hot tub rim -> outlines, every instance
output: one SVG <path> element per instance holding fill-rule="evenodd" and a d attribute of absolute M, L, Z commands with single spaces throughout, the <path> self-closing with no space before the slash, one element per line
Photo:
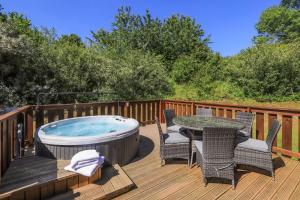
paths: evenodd
<path fill-rule="evenodd" d="M 102 143 L 117 140 L 124 138 L 125 138 L 134 134 L 138 131 L 140 126 L 138 121 L 132 118 L 128 118 L 116 115 L 99 115 L 95 116 L 88 116 L 76 117 L 67 119 L 59 120 L 60 121 L 65 121 L 74 119 L 87 118 L 99 118 L 103 117 L 105 118 L 114 117 L 118 117 L 122 118 L 126 120 L 131 120 L 135 125 L 133 128 L 111 133 L 106 133 L 99 136 L 78 136 L 74 137 L 60 136 L 47 136 L 43 130 L 42 129 L 53 124 L 59 122 L 57 121 L 48 123 L 44 125 L 43 125 L 36 130 L 35 137 L 36 141 L 46 144 L 50 145 L 71 146 L 89 145 Z"/>

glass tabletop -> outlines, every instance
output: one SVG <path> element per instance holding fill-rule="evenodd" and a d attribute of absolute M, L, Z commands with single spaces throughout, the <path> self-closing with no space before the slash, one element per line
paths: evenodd
<path fill-rule="evenodd" d="M 234 119 L 223 118 L 219 117 L 210 117 L 192 116 L 178 116 L 180 117 L 176 117 L 173 119 L 173 123 L 177 125 L 185 128 L 194 130 L 198 130 L 202 131 L 204 127 L 217 127 L 222 128 L 220 127 L 227 128 L 235 128 L 239 130 L 244 128 L 245 126 L 243 123 Z"/>

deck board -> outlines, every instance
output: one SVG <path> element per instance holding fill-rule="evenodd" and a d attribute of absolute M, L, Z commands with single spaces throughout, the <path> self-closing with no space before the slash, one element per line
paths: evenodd
<path fill-rule="evenodd" d="M 63 194 L 54 197 L 49 200 L 64 200 L 71 199 L 75 200 L 100 199 L 110 199 L 121 194 L 126 192 L 130 190 L 134 187 L 134 183 L 130 180 L 119 165 L 115 165 L 112 167 L 108 167 L 103 169 L 103 175 L 101 179 L 92 184 L 90 184 L 84 187 L 75 189 Z"/>
<path fill-rule="evenodd" d="M 233 190 L 229 181 L 225 181 L 214 179 L 205 187 L 202 182 L 202 174 L 200 169 L 195 166 L 191 169 L 187 166 L 186 161 L 171 161 L 164 166 L 160 166 L 159 151 L 159 140 L 156 125 L 148 125 L 140 129 L 141 139 L 140 156 L 131 163 L 123 167 L 124 170 L 136 185 L 136 188 L 122 195 L 115 198 L 116 199 L 167 199 L 171 200 L 180 199 L 258 199 L 300 199 L 300 167 L 299 162 L 285 157 L 281 157 L 274 155 L 275 170 L 276 175 L 275 182 L 269 174 L 269 173 L 263 170 L 252 167 L 244 167 L 239 168 L 237 173 L 238 179 L 235 190 Z"/>
<path fill-rule="evenodd" d="M 275 180 L 277 181 L 270 180 L 260 192 L 256 195 L 254 199 L 258 199 L 256 200 L 263 199 L 267 199 L 273 196 L 273 195 L 280 187 L 290 176 L 294 170 L 297 166 L 297 163 L 295 162 L 287 162 L 285 168 L 281 168 L 280 171 L 278 169 Z"/>
<path fill-rule="evenodd" d="M 36 185 L 47 182 L 54 179 L 58 179 L 63 177 L 67 177 L 73 175 L 74 173 L 63 170 L 63 166 L 67 165 L 68 161 L 58 161 L 51 159 L 38 157 L 34 156 L 35 157 L 30 157 L 18 160 L 13 161 L 4 176 L 2 182 L 0 190 L 0 194 L 12 191 L 12 190 L 30 186 L 31 185 Z"/>
<path fill-rule="evenodd" d="M 280 186 L 280 188 L 275 191 L 271 197 L 271 199 L 283 199 L 284 197 L 291 196 L 291 195 L 297 186 L 298 183 L 300 179 L 300 165 L 297 165 L 297 166 L 290 175 L 285 180 Z"/>

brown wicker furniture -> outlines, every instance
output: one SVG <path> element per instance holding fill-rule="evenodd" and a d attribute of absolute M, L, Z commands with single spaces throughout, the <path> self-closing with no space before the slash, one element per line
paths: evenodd
<path fill-rule="evenodd" d="M 273 180 L 275 179 L 275 175 L 274 168 L 272 160 L 272 145 L 277 134 L 281 126 L 279 121 L 277 120 L 273 120 L 271 127 L 271 128 L 268 133 L 266 141 L 263 141 L 250 138 L 244 142 L 238 143 L 234 151 L 234 160 L 236 164 L 242 164 L 249 165 L 264 169 L 271 172 L 271 174 L 273 178 Z"/>
<path fill-rule="evenodd" d="M 166 128 L 167 132 L 179 132 L 181 128 L 180 126 L 174 124 L 173 121 L 173 120 L 176 116 L 175 110 L 173 109 L 167 109 L 163 111 L 163 113 L 166 123 Z"/>
<path fill-rule="evenodd" d="M 183 116 L 175 117 L 173 120 L 173 124 L 174 124 L 187 129 L 202 131 L 206 127 L 225 128 L 234 128 L 239 130 L 244 128 L 245 126 L 243 123 L 238 121 L 234 119 L 225 118 L 217 117 L 201 117 L 196 115 L 194 116 Z"/>
<path fill-rule="evenodd" d="M 203 117 L 212 117 L 213 116 L 212 109 L 206 108 L 196 108 L 196 115 Z"/>
<path fill-rule="evenodd" d="M 199 140 L 202 140 L 202 131 L 199 131 L 193 130 L 191 134 L 191 158 L 190 165 L 191 167 L 194 159 L 194 156 L 196 152 L 196 149 L 195 142 Z M 196 115 L 200 117 L 213 117 L 213 114 L 212 109 L 208 108 L 196 108 Z"/>
<path fill-rule="evenodd" d="M 236 114 L 236 120 L 237 120 L 244 123 L 245 126 L 246 127 L 238 131 L 238 136 L 250 138 L 251 137 L 251 133 L 252 129 L 254 115 L 252 113 L 246 112 L 242 112 L 238 111 Z"/>
<path fill-rule="evenodd" d="M 191 154 L 190 165 L 192 168 L 192 164 L 194 159 L 194 154 L 196 153 L 196 149 L 195 145 L 196 141 L 201 140 L 202 140 L 202 131 L 204 127 L 230 127 L 238 129 L 241 129 L 245 127 L 242 123 L 237 121 L 233 119 L 229 119 L 214 117 L 206 117 L 195 115 L 197 116 L 185 116 L 177 117 L 173 119 L 174 124 L 178 125 L 178 126 L 186 128 L 186 129 L 190 136 L 191 142 Z"/>
<path fill-rule="evenodd" d="M 203 141 L 196 141 L 196 150 L 197 148 L 196 156 L 198 165 L 200 165 L 203 173 L 203 180 L 206 187 L 208 178 L 213 177 L 223 178 L 228 179 L 232 181 L 232 187 L 235 188 L 235 167 L 233 158 L 234 156 L 234 145 L 235 137 L 237 129 L 233 128 L 216 128 L 208 127 L 203 129 Z"/>
<path fill-rule="evenodd" d="M 190 139 L 179 132 L 177 132 L 163 133 L 160 123 L 158 118 L 156 116 L 156 121 L 159 133 L 160 143 L 160 152 L 161 162 L 162 166 L 165 160 L 165 159 L 174 158 L 179 158 L 186 159 L 188 160 L 188 164 L 189 166 L 190 150 Z"/>

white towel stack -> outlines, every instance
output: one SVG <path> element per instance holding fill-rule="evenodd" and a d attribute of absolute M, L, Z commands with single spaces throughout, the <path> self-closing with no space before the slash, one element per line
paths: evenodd
<path fill-rule="evenodd" d="M 69 165 L 64 168 L 65 170 L 74 172 L 89 177 L 93 175 L 100 166 L 101 168 L 104 162 L 104 158 L 103 156 L 99 156 L 99 153 L 95 150 L 85 150 L 80 152 L 79 152 L 72 157 L 71 162 Z"/>

